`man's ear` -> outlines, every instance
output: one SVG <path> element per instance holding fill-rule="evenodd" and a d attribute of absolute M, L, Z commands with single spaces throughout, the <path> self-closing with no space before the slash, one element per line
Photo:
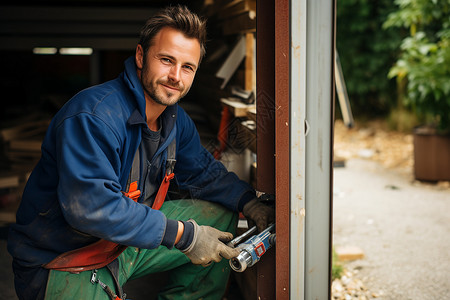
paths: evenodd
<path fill-rule="evenodd" d="M 135 59 L 136 65 L 138 69 L 142 69 L 143 67 L 143 59 L 144 55 L 142 46 L 139 44 L 138 43 L 136 50 Z"/>

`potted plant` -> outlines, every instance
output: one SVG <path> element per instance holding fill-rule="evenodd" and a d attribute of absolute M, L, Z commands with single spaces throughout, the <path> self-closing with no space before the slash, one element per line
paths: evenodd
<path fill-rule="evenodd" d="M 396 3 L 400 6 L 399 10 L 390 14 L 384 26 L 389 27 L 401 26 L 409 29 L 410 33 L 403 41 L 399 58 L 388 74 L 390 78 L 396 77 L 398 85 L 405 87 L 404 92 L 404 105 L 412 110 L 422 123 L 414 129 L 414 174 L 416 179 L 429 181 L 450 180 L 450 21 L 448 17 L 450 13 L 450 4 L 448 0 L 397 0 Z"/>

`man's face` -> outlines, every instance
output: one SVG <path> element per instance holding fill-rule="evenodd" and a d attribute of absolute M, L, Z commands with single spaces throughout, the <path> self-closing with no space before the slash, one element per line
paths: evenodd
<path fill-rule="evenodd" d="M 144 62 L 144 57 L 142 47 L 138 45 L 136 56 L 136 61 L 141 80 L 147 100 L 152 100 L 157 103 L 166 106 L 172 105 L 178 102 L 181 98 L 187 94 L 193 82 L 200 58 L 200 44 L 197 39 L 187 38 L 181 32 L 169 27 L 164 27 L 154 38 L 152 44 L 149 48 Z"/>

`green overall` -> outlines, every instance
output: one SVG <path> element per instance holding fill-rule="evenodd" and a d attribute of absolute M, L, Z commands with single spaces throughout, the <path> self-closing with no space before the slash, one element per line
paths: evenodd
<path fill-rule="evenodd" d="M 230 272 L 228 260 L 223 259 L 218 263 L 213 263 L 207 267 L 192 264 L 187 256 L 175 248 L 170 250 L 163 246 L 153 249 L 142 249 L 129 247 L 118 257 L 119 267 L 118 282 L 122 286 L 128 281 L 150 274 L 171 270 L 166 286 L 159 292 L 158 299 L 207 299 L 216 300 L 221 299 L 224 293 Z M 222 231 L 235 233 L 238 215 L 218 204 L 199 200 L 174 200 L 165 202 L 160 210 L 165 214 L 167 218 L 186 221 L 190 218 L 194 219 L 199 225 L 209 225 Z M 98 299 L 111 300 L 99 283 L 91 284 L 92 271 L 86 271 L 76 274 L 66 272 L 51 270 L 49 274 L 45 299 L 49 300 L 58 299 Z M 97 278 L 114 290 L 114 280 L 109 270 L 105 267 L 98 270 Z"/>

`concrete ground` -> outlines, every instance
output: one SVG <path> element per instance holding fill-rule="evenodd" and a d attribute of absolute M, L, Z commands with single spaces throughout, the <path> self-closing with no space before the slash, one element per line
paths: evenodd
<path fill-rule="evenodd" d="M 337 246 L 356 246 L 364 250 L 365 258 L 347 263 L 346 268 L 359 269 L 358 276 L 363 282 L 366 288 L 379 295 L 378 299 L 415 299 L 419 300 L 436 299 L 447 299 L 450 292 L 450 279 L 449 275 L 450 265 L 450 189 L 447 185 L 425 184 L 413 181 L 409 174 L 389 170 L 374 161 L 353 158 L 346 161 L 345 167 L 334 169 L 334 218 L 333 243 Z M 10 257 L 6 250 L 7 223 L 0 223 L 0 299 L 17 299 L 14 292 Z M 131 299 L 146 299 L 139 295 L 149 287 L 145 280 L 128 285 L 126 291 Z"/>
<path fill-rule="evenodd" d="M 362 259 L 345 264 L 346 268 L 359 270 L 358 275 L 367 289 L 378 295 L 378 299 L 415 299 L 419 300 L 436 299 L 449 299 L 450 291 L 450 189 L 447 184 L 427 184 L 414 181 L 409 173 L 386 169 L 376 162 L 362 159 L 349 159 L 344 168 L 336 168 L 334 174 L 334 208 L 333 245 L 338 246 L 355 246 L 361 248 L 366 256 Z"/>

